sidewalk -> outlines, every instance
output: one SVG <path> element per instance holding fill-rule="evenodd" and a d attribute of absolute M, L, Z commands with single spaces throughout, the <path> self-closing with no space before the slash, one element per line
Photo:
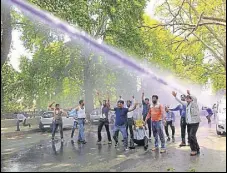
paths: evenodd
<path fill-rule="evenodd" d="M 26 134 L 33 133 L 39 131 L 38 127 L 32 126 L 30 128 L 28 127 L 20 126 L 20 131 L 16 131 L 16 125 L 15 127 L 1 128 L 1 137 L 7 137 L 18 136 Z"/>

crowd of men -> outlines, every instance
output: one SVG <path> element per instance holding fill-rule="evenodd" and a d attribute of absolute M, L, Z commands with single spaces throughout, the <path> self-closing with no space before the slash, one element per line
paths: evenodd
<path fill-rule="evenodd" d="M 195 96 L 192 95 L 188 89 L 187 95 L 181 95 L 180 100 L 177 96 L 177 93 L 173 91 L 172 94 L 180 104 L 176 108 L 171 108 L 160 103 L 158 95 L 153 95 L 150 103 L 149 98 L 144 98 L 144 93 L 142 93 L 142 104 L 143 108 L 142 113 L 142 118 L 136 120 L 133 115 L 136 108 L 138 107 L 139 103 L 136 103 L 134 96 L 131 100 L 127 100 L 125 105 L 124 99 L 120 98 L 117 102 L 117 106 L 113 107 L 110 104 L 109 96 L 106 100 L 101 101 L 99 93 L 96 94 L 98 95 L 101 112 L 97 133 L 98 133 L 98 139 L 97 144 L 100 145 L 102 141 L 102 137 L 101 132 L 104 125 L 105 127 L 108 140 L 108 144 L 112 144 L 112 137 L 115 142 L 115 147 L 118 147 L 119 143 L 119 132 L 122 134 L 124 149 L 127 150 L 135 148 L 134 144 L 144 147 L 145 151 L 148 147 L 148 141 L 151 140 L 151 135 L 153 132 L 154 142 L 154 146 L 151 151 L 159 150 L 159 138 L 161 143 L 160 153 L 166 153 L 166 142 L 169 142 L 172 138 L 172 142 L 175 142 L 175 116 L 174 111 L 179 111 L 181 117 L 180 121 L 181 129 L 181 142 L 180 147 L 186 146 L 186 128 L 188 135 L 188 145 L 190 145 L 191 151 L 190 155 L 193 156 L 200 154 L 200 148 L 196 136 L 197 131 L 201 120 L 200 119 L 199 107 Z M 74 132 L 78 125 L 78 143 L 86 144 L 84 130 L 85 121 L 86 117 L 84 100 L 80 100 L 79 104 L 76 108 L 64 109 L 66 110 L 61 109 L 59 104 L 57 104 L 53 107 L 54 102 L 47 107 L 54 112 L 52 136 L 52 140 L 54 140 L 56 130 L 59 126 L 62 142 L 63 140 L 62 117 L 68 115 L 65 110 L 76 112 L 75 121 L 73 125 L 71 136 L 73 141 Z M 110 111 L 114 111 L 115 115 L 113 134 L 113 138 L 111 135 L 109 125 L 109 117 Z M 168 129 L 169 125 L 172 132 L 170 137 Z M 166 133 L 167 139 L 165 139 L 164 131 Z M 146 131 L 148 126 L 148 136 Z"/>

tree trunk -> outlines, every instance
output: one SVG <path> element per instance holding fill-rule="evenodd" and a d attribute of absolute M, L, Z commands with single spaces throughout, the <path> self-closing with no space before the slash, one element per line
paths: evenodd
<path fill-rule="evenodd" d="M 91 73 L 89 65 L 89 61 L 87 60 L 85 60 L 84 69 L 84 82 L 85 98 L 86 113 L 88 116 L 88 118 L 90 118 L 89 116 L 91 112 L 94 108 L 93 91 L 93 84 L 91 76 Z"/>
<path fill-rule="evenodd" d="M 4 7 L 1 0 L 1 70 L 7 59 L 8 55 L 10 51 L 10 49 L 12 38 L 12 34 L 11 17 L 10 10 L 11 6 L 8 4 L 4 4 Z M 1 112 L 3 112 L 4 108 L 3 104 L 4 94 L 2 82 L 2 74 L 1 76 Z"/>

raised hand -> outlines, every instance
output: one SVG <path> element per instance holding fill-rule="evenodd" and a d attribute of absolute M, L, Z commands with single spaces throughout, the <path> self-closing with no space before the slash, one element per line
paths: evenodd
<path fill-rule="evenodd" d="M 177 95 L 178 94 L 174 91 L 172 91 L 172 94 L 175 98 Z"/>
<path fill-rule="evenodd" d="M 190 90 L 187 90 L 187 94 L 190 95 Z"/>

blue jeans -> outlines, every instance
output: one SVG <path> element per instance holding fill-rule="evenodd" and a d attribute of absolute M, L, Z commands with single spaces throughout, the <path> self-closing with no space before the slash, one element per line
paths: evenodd
<path fill-rule="evenodd" d="M 75 120 L 72 128 L 71 137 L 72 139 L 75 131 L 75 129 L 77 129 L 78 122 L 76 121 Z"/>
<path fill-rule="evenodd" d="M 119 126 L 115 125 L 114 127 L 114 131 L 113 140 L 114 138 L 115 142 L 118 142 L 118 137 L 119 131 L 120 131 L 123 137 L 124 143 L 124 147 L 127 147 L 128 145 L 128 140 L 126 128 L 126 125 Z"/>
<path fill-rule="evenodd" d="M 155 139 L 155 147 L 158 148 L 159 146 L 158 140 L 158 136 L 159 136 L 161 143 L 161 148 L 165 149 L 165 139 L 163 131 L 163 128 L 162 121 L 152 121 L 152 127 L 153 135 Z"/>
<path fill-rule="evenodd" d="M 85 141 L 84 130 L 85 119 L 81 118 L 82 119 L 78 119 L 79 131 L 78 137 L 78 141 Z"/>

